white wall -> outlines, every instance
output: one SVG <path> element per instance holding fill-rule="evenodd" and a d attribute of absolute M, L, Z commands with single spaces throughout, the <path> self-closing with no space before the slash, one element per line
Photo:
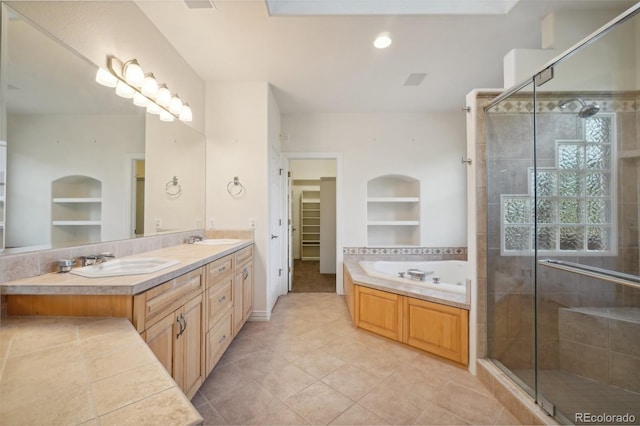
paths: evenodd
<path fill-rule="evenodd" d="M 633 26 L 626 25 L 622 28 L 615 29 L 585 50 L 570 58 L 556 67 L 556 75 L 563 80 L 556 78 L 543 86 L 543 90 L 629 90 L 634 88 L 637 76 L 635 72 L 635 45 L 628 42 L 633 39 Z M 541 49 L 514 49 L 504 57 L 504 87 L 507 88 L 533 76 L 542 67 L 562 53 L 609 22 L 624 10 L 566 11 L 555 12 L 545 17 L 541 23 L 542 32 Z M 611 80 L 611 66 L 619 69 L 615 80 Z"/>
<path fill-rule="evenodd" d="M 206 226 L 202 222 L 205 209 L 205 170 L 203 166 L 206 153 L 206 145 L 204 135 L 177 121 L 169 123 L 161 121 L 154 117 L 148 117 L 146 124 L 145 162 L 146 166 L 145 187 L 145 234 L 153 233 L 157 218 L 161 220 L 160 230 L 198 229 Z M 167 184 L 175 175 L 178 179 L 181 191 L 177 197 L 166 193 Z M 178 188 L 169 184 L 169 193 L 175 193 Z"/>
<path fill-rule="evenodd" d="M 125 207 L 127 199 L 125 195 L 128 183 L 126 179 L 130 165 L 123 160 L 126 154 L 144 152 L 144 120 L 140 117 L 127 115 L 80 116 L 76 115 L 13 115 L 8 117 L 8 136 L 9 140 L 7 178 L 9 182 L 7 197 L 7 247 L 50 244 L 51 231 L 51 182 L 63 176 L 76 175 L 90 176 L 101 181 L 103 190 L 102 217 L 103 222 L 102 233 L 103 240 L 121 239 L 123 235 L 129 235 L 125 214 L 130 214 Z"/>
<path fill-rule="evenodd" d="M 342 174 L 344 183 L 343 196 L 343 246 L 367 246 L 366 204 L 367 180 L 387 174 L 401 174 L 411 176 L 421 181 L 421 245 L 426 246 L 466 246 L 466 193 L 465 189 L 466 169 L 460 159 L 465 153 L 466 130 L 464 113 L 458 112 L 449 113 L 365 114 L 315 114 L 283 115 L 282 130 L 286 136 L 282 146 L 284 152 L 342 152 L 344 160 Z"/>
<path fill-rule="evenodd" d="M 204 82 L 142 12 L 135 3 L 127 1 L 70 1 L 66 2 L 54 1 L 8 1 L 7 4 L 83 55 L 95 64 L 106 67 L 107 55 L 113 55 L 122 60 L 137 58 L 144 70 L 153 73 L 162 82 L 166 83 L 170 89 L 191 105 L 194 118 L 190 126 L 204 133 Z"/>
<path fill-rule="evenodd" d="M 206 120 L 207 153 L 206 216 L 208 223 L 213 218 L 216 229 L 249 229 L 251 218 L 255 218 L 254 283 L 254 309 L 257 316 L 262 315 L 268 316 L 270 311 L 267 287 L 267 257 L 269 242 L 268 156 L 269 151 L 268 106 L 269 88 L 267 82 L 208 82 L 206 88 L 207 109 Z M 232 198 L 227 191 L 227 185 L 236 175 L 245 188 L 245 194 L 240 198 Z"/>

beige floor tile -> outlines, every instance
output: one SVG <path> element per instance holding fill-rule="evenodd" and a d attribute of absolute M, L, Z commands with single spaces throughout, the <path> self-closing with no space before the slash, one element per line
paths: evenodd
<path fill-rule="evenodd" d="M 518 425 L 521 423 L 505 408 L 503 408 L 495 423 L 495 425 Z"/>
<path fill-rule="evenodd" d="M 198 390 L 195 395 L 191 398 L 191 402 L 193 406 L 197 408 L 200 406 L 208 403 L 208 400 L 200 390 Z"/>
<path fill-rule="evenodd" d="M 357 357 L 367 352 L 367 347 L 360 343 L 347 339 L 342 338 L 334 341 L 322 347 L 321 350 L 346 362 L 350 362 Z"/>
<path fill-rule="evenodd" d="M 449 411 L 454 413 L 466 421 L 473 424 L 494 424 L 503 407 L 496 399 L 485 394 L 479 393 L 466 387 L 450 381 L 440 392 L 433 402 Z"/>
<path fill-rule="evenodd" d="M 310 424 L 283 403 L 277 403 L 266 412 L 262 413 L 246 422 L 249 425 L 306 425 Z"/>
<path fill-rule="evenodd" d="M 328 424 L 349 408 L 354 402 L 348 398 L 334 390 L 324 383 L 318 382 L 287 399 L 285 403 L 299 415 L 311 424 L 318 425 L 324 425 Z"/>
<path fill-rule="evenodd" d="M 378 351 L 373 348 L 370 348 L 371 350 L 364 352 L 351 361 L 352 364 L 368 372 L 381 378 L 385 378 L 392 374 L 396 369 L 403 365 L 403 362 L 388 354 Z"/>
<path fill-rule="evenodd" d="M 415 425 L 466 425 L 469 424 L 459 417 L 447 410 L 435 404 L 430 404 L 423 412 L 413 423 Z"/>
<path fill-rule="evenodd" d="M 316 378 L 308 374 L 301 369 L 293 365 L 287 365 L 285 367 L 273 370 L 257 381 L 266 389 L 282 400 L 284 400 L 305 388 L 316 382 Z"/>
<path fill-rule="evenodd" d="M 257 381 L 271 372 L 285 367 L 290 364 L 281 354 L 273 352 L 269 350 L 263 350 L 249 355 L 235 362 L 234 365 L 239 369 L 240 369 L 243 375 L 251 380 Z"/>
<path fill-rule="evenodd" d="M 381 382 L 379 386 L 391 390 L 399 398 L 401 398 L 418 408 L 423 409 L 428 406 L 431 402 L 439 393 L 447 382 L 437 377 L 434 377 L 420 370 L 410 366 L 402 366 Z"/>
<path fill-rule="evenodd" d="M 357 403 L 392 424 L 411 424 L 413 420 L 419 416 L 423 409 L 416 406 L 406 399 L 397 394 L 397 390 L 386 387 L 381 383 L 360 400 Z"/>
<path fill-rule="evenodd" d="M 228 392 L 244 386 L 252 381 L 243 370 L 237 367 L 233 362 L 220 367 L 216 366 L 205 381 L 199 390 L 206 398 L 210 401 Z"/>
<path fill-rule="evenodd" d="M 357 404 L 355 404 L 333 421 L 330 425 L 366 425 L 364 426 L 372 425 L 388 425 L 389 423 Z"/>
<path fill-rule="evenodd" d="M 351 364 L 347 364 L 322 379 L 322 381 L 351 399 L 357 401 L 361 398 L 378 384 L 380 383 L 382 379 L 363 370 Z"/>
<path fill-rule="evenodd" d="M 250 382 L 241 387 L 230 391 L 210 400 L 213 406 L 229 423 L 234 425 L 241 424 L 267 411 L 280 401 L 271 393 L 255 382 Z"/>
<path fill-rule="evenodd" d="M 122 408 L 109 413 L 99 418 L 101 426 L 118 425 L 130 425 L 134 426 L 143 425 L 194 425 L 199 423 L 202 419 L 198 412 L 193 409 L 182 393 L 177 387 L 174 387 L 153 395 Z M 176 402 L 182 400 L 182 405 Z"/>
<path fill-rule="evenodd" d="M 293 339 L 285 342 L 277 344 L 271 347 L 270 350 L 279 355 L 284 359 L 290 362 L 292 362 L 304 356 L 317 350 L 317 346 L 311 343 L 298 339 Z"/>
<path fill-rule="evenodd" d="M 231 361 L 236 361 L 242 358 L 251 354 L 265 349 L 263 345 L 253 339 L 242 339 L 240 340 L 234 340 L 226 351 L 224 356 Z"/>
<path fill-rule="evenodd" d="M 295 361 L 296 365 L 308 373 L 319 379 L 324 377 L 339 368 L 345 365 L 345 361 L 321 350 L 317 350 Z"/>
<path fill-rule="evenodd" d="M 91 385 L 93 395 L 97 413 L 101 416 L 112 411 L 148 397 L 159 392 L 166 390 L 171 387 L 175 387 L 173 380 L 169 377 L 164 368 L 159 362 L 151 364 L 94 382 Z"/>
<path fill-rule="evenodd" d="M 220 413 L 208 402 L 196 408 L 204 420 L 203 425 L 227 425 L 228 423 Z"/>

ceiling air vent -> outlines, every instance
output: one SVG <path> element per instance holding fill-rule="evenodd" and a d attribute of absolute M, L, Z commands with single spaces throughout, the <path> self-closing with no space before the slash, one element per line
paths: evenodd
<path fill-rule="evenodd" d="M 184 0 L 186 5 L 190 9 L 207 9 L 214 8 L 214 7 L 213 3 L 209 0 Z"/>
<path fill-rule="evenodd" d="M 404 83 L 404 86 L 419 86 L 427 75 L 427 73 L 413 73 L 409 75 Z"/>

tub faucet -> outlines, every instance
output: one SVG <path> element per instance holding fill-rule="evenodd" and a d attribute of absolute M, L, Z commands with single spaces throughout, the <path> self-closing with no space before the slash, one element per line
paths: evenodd
<path fill-rule="evenodd" d="M 431 275 L 435 272 L 431 271 L 423 271 L 418 269 L 410 268 L 412 269 L 408 269 L 406 273 L 411 279 L 416 280 L 425 281 L 425 280 L 428 275 Z"/>

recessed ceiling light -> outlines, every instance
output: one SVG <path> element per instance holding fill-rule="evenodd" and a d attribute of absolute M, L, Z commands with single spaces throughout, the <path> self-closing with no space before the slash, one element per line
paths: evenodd
<path fill-rule="evenodd" d="M 392 41 L 390 36 L 389 33 L 380 33 L 382 34 L 378 35 L 374 42 L 374 46 L 379 49 L 383 49 L 388 47 L 391 45 Z"/>

